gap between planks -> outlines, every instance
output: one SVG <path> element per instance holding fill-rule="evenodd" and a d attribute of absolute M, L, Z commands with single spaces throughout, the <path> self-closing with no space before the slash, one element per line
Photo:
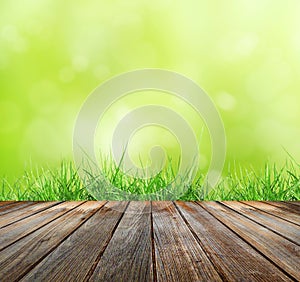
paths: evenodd
<path fill-rule="evenodd" d="M 40 210 L 32 204 L 20 204 L 23 215 L 18 215 L 15 203 L 0 205 L 0 212 L 4 208 L 4 215 L 8 219 L 9 215 L 7 207 L 11 205 L 12 212 L 20 218 L 10 225 L 2 226 L 4 231 L 13 232 L 13 227 L 18 227 L 13 233 L 16 237 L 7 241 L 0 235 L 0 250 L 2 239 L 6 244 L 0 255 L 4 253 L 10 262 L 5 265 L 0 257 L 0 266 L 4 265 L 9 277 L 13 282 L 15 277 L 24 281 L 41 278 L 58 281 L 65 277 L 68 265 L 73 269 L 64 281 L 102 281 L 114 278 L 133 280 L 140 278 L 144 281 L 195 281 L 222 280 L 233 281 L 247 277 L 253 282 L 265 277 L 264 281 L 291 281 L 300 278 L 295 271 L 297 264 L 297 256 L 294 256 L 295 263 L 287 265 L 275 259 L 282 252 L 278 251 L 272 255 L 262 247 L 273 245 L 252 233 L 254 227 L 276 241 L 284 240 L 284 247 L 299 246 L 297 234 L 297 212 L 292 212 L 291 204 L 284 209 L 286 213 L 280 214 L 282 203 L 273 203 L 277 215 L 272 215 L 270 211 L 265 211 L 267 203 L 259 207 L 257 202 L 250 203 L 216 202 L 138 202 L 123 203 L 124 209 L 121 214 L 114 211 L 114 204 L 119 206 L 121 202 L 109 202 L 88 211 L 68 227 L 63 224 L 65 219 L 70 219 L 82 205 L 89 206 L 86 202 L 55 214 L 55 206 Z M 12 259 L 21 259 L 6 254 L 15 253 L 24 258 L 24 254 L 20 253 L 20 248 L 29 255 L 26 259 L 31 260 L 32 265 L 25 264 L 25 269 L 15 268 Z M 284 221 L 288 222 L 290 233 L 283 235 Z M 22 222 L 31 223 L 31 230 L 22 229 Z M 61 238 L 52 238 L 50 234 L 55 234 L 59 225 Z M 235 241 L 240 253 L 236 253 L 236 249 L 227 242 Z M 30 251 L 37 248 L 39 253 L 30 258 Z M 40 247 L 33 239 L 37 238 L 37 234 L 41 235 Z M 48 215 L 48 219 L 39 221 L 38 215 Z M 249 235 L 241 223 L 251 226 Z M 132 261 L 133 265 L 130 269 L 126 268 L 126 261 Z M 99 248 L 93 253 L 95 239 Z M 135 258 L 136 254 L 142 262 L 143 268 Z M 249 263 L 254 256 L 259 263 Z M 47 243 L 52 242 L 52 248 L 46 249 Z M 30 216 L 29 210 L 37 212 Z M 282 224 L 278 227 L 271 221 Z M 109 264 L 114 259 L 114 268 Z M 70 259 L 62 264 L 62 259 Z M 93 233 L 94 228 L 99 231 Z M 79 261 L 81 268 L 77 267 Z M 292 232 L 294 225 L 296 229 Z"/>

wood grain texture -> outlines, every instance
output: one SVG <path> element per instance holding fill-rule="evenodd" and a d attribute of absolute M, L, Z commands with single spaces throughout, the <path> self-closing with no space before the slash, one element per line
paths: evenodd
<path fill-rule="evenodd" d="M 17 281 L 22 277 L 45 257 L 49 253 L 54 250 L 57 246 L 77 228 L 82 224 L 100 208 L 104 203 L 88 202 L 78 206 L 74 209 L 32 233 L 1 251 L 0 256 L 0 281 Z"/>
<path fill-rule="evenodd" d="M 222 281 L 219 275 L 205 253 L 192 234 L 173 204 L 169 202 L 153 202 L 153 208 L 152 212 L 155 249 L 156 262 L 157 278 L 158 281 Z"/>
<path fill-rule="evenodd" d="M 153 281 L 152 263 L 151 228 L 151 209 L 150 202 L 131 202 L 117 228 L 103 255 L 94 271 L 90 281 Z"/>
<path fill-rule="evenodd" d="M 290 204 L 299 206 L 300 208 L 300 202 L 298 201 L 293 201 L 291 202 L 290 203 Z"/>
<path fill-rule="evenodd" d="M 285 210 L 288 210 L 290 212 L 295 213 L 299 215 L 300 213 L 300 206 L 296 205 L 295 203 L 285 202 L 267 202 L 271 205 L 281 208 Z"/>
<path fill-rule="evenodd" d="M 14 203 L 13 203 L 6 205 L 0 207 L 0 217 L 1 217 L 6 214 L 10 213 L 14 211 L 20 211 L 22 209 L 31 205 L 34 205 L 38 203 L 32 202 L 16 202 Z"/>
<path fill-rule="evenodd" d="M 300 281 L 299 267 L 300 263 L 300 207 L 298 202 L 133 202 L 89 202 L 0 202 L 0 281 L 141 281 L 296 281 Z"/>
<path fill-rule="evenodd" d="M 32 216 L 23 220 L 7 226 L 0 229 L 0 250 L 2 250 L 11 244 L 28 235 L 42 227 L 52 221 L 82 204 L 82 202 L 65 202 L 67 203 L 62 203 Z"/>
<path fill-rule="evenodd" d="M 300 264 L 300 247 L 268 229 L 254 222 L 241 214 L 232 211 L 232 210 L 225 206 L 215 202 L 197 202 L 199 204 L 229 228 L 238 234 L 242 238 L 264 255 L 283 270 L 291 275 L 295 280 L 300 280 L 299 266 Z"/>
<path fill-rule="evenodd" d="M 176 202 L 176 204 L 190 226 L 197 236 L 201 245 L 212 262 L 222 277 L 223 280 L 228 281 L 238 281 L 242 276 L 244 281 L 291 281 L 291 279 L 284 274 L 274 265 L 238 236 L 201 207 L 195 203 L 183 202 Z"/>
<path fill-rule="evenodd" d="M 123 214 L 113 209 L 117 206 L 119 210 L 125 210 L 127 203 L 125 202 L 110 202 L 103 207 L 81 226 L 68 238 L 63 242 L 50 254 L 46 257 L 31 271 L 21 280 L 24 281 L 84 281 L 93 265 L 97 259 L 104 251 L 113 235 L 114 229 L 122 215 Z M 113 268 L 114 264 L 110 264 L 109 267 Z"/>
<path fill-rule="evenodd" d="M 280 218 L 261 211 L 255 208 L 242 203 L 237 202 L 233 201 L 234 202 L 224 202 L 223 204 L 237 212 L 267 228 L 284 237 L 285 238 L 298 245 L 300 245 L 300 239 L 299 226 L 297 226 Z"/>
<path fill-rule="evenodd" d="M 11 224 L 25 218 L 33 215 L 44 210 L 45 210 L 50 207 L 58 204 L 60 203 L 54 202 L 45 202 L 43 203 L 38 203 L 24 207 L 24 208 L 13 211 L 1 216 L 0 217 L 0 228 L 4 228 L 3 227 Z"/>
<path fill-rule="evenodd" d="M 1 201 L 0 204 L 0 210 L 2 206 L 8 205 L 14 203 L 14 201 Z"/>
<path fill-rule="evenodd" d="M 296 225 L 300 226 L 300 212 L 299 214 L 292 212 L 291 212 L 287 209 L 284 208 L 284 206 L 279 206 L 273 205 L 267 202 L 243 201 L 243 203 L 256 208 L 264 212 L 269 214 L 274 215 Z"/>

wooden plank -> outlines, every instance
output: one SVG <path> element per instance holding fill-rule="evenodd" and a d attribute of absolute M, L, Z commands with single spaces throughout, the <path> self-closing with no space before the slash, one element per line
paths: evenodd
<path fill-rule="evenodd" d="M 267 202 L 268 204 L 281 208 L 285 210 L 287 210 L 293 213 L 295 213 L 299 215 L 300 213 L 300 207 L 297 206 L 292 204 L 289 202 Z"/>
<path fill-rule="evenodd" d="M 198 202 L 198 204 L 204 208 L 223 223 L 251 245 L 253 246 L 296 280 L 300 280 L 299 266 L 300 264 L 300 248 L 295 244 L 285 239 L 281 236 L 262 226 L 243 216 L 216 202 Z"/>
<path fill-rule="evenodd" d="M 27 235 L 31 233 L 66 213 L 78 206 L 84 202 L 77 202 L 65 202 L 34 215 L 28 218 L 23 219 L 23 220 L 7 226 L 0 229 L 0 250 L 2 250 L 9 245 Z"/>
<path fill-rule="evenodd" d="M 274 215 L 285 220 L 297 225 L 300 225 L 300 214 L 297 214 L 290 212 L 287 210 L 283 208 L 278 207 L 265 202 L 249 201 L 243 201 L 241 202 L 269 214 Z"/>
<path fill-rule="evenodd" d="M 41 202 L 43 203 L 38 203 L 34 205 L 26 206 L 25 208 L 14 211 L 1 216 L 0 219 L 0 228 L 2 228 L 13 223 L 33 215 L 50 207 L 58 204 L 58 202 Z"/>
<path fill-rule="evenodd" d="M 258 223 L 282 236 L 298 245 L 300 244 L 300 227 L 284 220 L 277 217 L 261 211 L 255 208 L 239 202 L 235 201 L 228 202 L 223 202 L 223 204 L 239 213 L 248 218 Z"/>
<path fill-rule="evenodd" d="M 151 226 L 151 207 L 150 202 L 131 202 L 125 214 L 117 228 L 112 238 L 104 252 L 89 281 L 153 281 L 152 262 L 152 249 Z"/>
<path fill-rule="evenodd" d="M 99 256 L 103 253 L 113 234 L 114 230 L 122 215 L 118 210 L 124 211 L 127 204 L 126 202 L 108 202 L 101 210 L 96 213 L 70 236 L 63 242 L 50 254 L 46 257 L 21 280 L 24 281 L 84 281 L 89 272 L 89 271 Z M 113 268 L 114 264 L 109 266 Z M 131 232 L 129 228 L 127 232 Z M 128 270 L 126 267 L 124 271 Z"/>
<path fill-rule="evenodd" d="M 0 210 L 2 206 L 8 205 L 16 202 L 14 201 L 0 201 Z"/>
<path fill-rule="evenodd" d="M 183 202 L 176 202 L 176 205 L 198 238 L 198 240 L 224 281 L 237 281 L 241 280 L 246 281 L 290 281 L 292 280 L 288 277 L 263 256 L 259 253 L 233 232 L 221 223 L 214 217 L 201 207 L 195 203 Z"/>
<path fill-rule="evenodd" d="M 51 252 L 73 232 L 100 208 L 104 205 L 104 202 L 86 202 L 72 210 L 66 214 L 34 232 L 16 242 L 0 252 L 0 281 L 16 281 L 21 278 Z"/>
<path fill-rule="evenodd" d="M 294 205 L 300 206 L 300 201 L 290 201 L 289 203 L 293 204 Z"/>
<path fill-rule="evenodd" d="M 169 202 L 153 202 L 152 217 L 153 215 L 153 226 L 155 250 L 157 277 L 157 281 L 221 281 L 221 278 L 208 258 L 203 250 L 198 243 L 173 204 Z"/>
<path fill-rule="evenodd" d="M 10 203 L 12 204 L 2 206 L 0 210 L 0 217 L 11 212 L 22 209 L 31 205 L 34 205 L 38 203 L 36 202 L 17 202 L 13 203 Z"/>

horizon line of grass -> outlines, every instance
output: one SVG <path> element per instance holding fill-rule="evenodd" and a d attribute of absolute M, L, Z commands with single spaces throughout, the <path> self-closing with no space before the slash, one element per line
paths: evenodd
<path fill-rule="evenodd" d="M 300 200 L 300 166 L 291 156 L 282 167 L 278 168 L 276 164 L 266 163 L 259 173 L 255 172 L 254 169 L 236 168 L 221 179 L 217 186 L 206 194 L 204 193 L 202 188 L 205 175 L 198 175 L 194 181 L 185 189 L 183 194 L 176 196 L 177 200 L 209 200 L 214 201 L 237 200 L 276 201 L 287 201 Z M 46 169 L 42 168 L 37 170 L 30 169 L 24 172 L 24 175 L 15 181 L 11 182 L 4 178 L 0 179 L 0 200 L 35 201 L 56 201 L 79 200 L 96 200 L 90 193 L 86 186 L 88 182 L 80 178 L 78 170 L 72 161 L 63 160 L 58 169 Z M 120 168 L 120 164 L 113 163 L 106 161 L 103 162 L 104 174 L 112 185 L 129 194 L 143 195 L 147 196 L 149 193 L 156 192 L 159 187 L 166 187 L 174 175 L 174 172 L 170 166 L 164 171 L 145 179 L 126 175 Z M 130 200 L 130 197 L 124 197 L 122 193 L 113 194 L 103 193 L 103 200 Z M 97 175 L 90 175 L 93 179 L 97 179 Z M 109 198 L 104 198 L 108 195 Z"/>

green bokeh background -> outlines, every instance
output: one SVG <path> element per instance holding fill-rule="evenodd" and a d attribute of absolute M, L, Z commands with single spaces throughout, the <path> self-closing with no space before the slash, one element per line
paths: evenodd
<path fill-rule="evenodd" d="M 227 136 L 227 164 L 235 162 L 260 168 L 267 159 L 281 163 L 286 159 L 285 147 L 298 161 L 300 157 L 300 16 L 300 0 L 242 0 L 144 1 L 140 0 L 120 1 L 107 1 L 7 0 L 1 0 L 0 5 L 0 174 L 14 177 L 19 175 L 29 163 L 39 166 L 47 164 L 58 165 L 62 158 L 72 158 L 72 133 L 77 113 L 90 92 L 99 84 L 117 74 L 139 68 L 162 68 L 178 72 L 197 82 L 213 99 L 223 119 Z M 184 108 L 197 133 L 202 132 L 201 143 L 203 155 L 202 166 L 207 166 L 210 158 L 209 137 L 201 122 L 197 123 L 188 107 Z M 116 118 L 111 108 L 106 117 L 106 123 L 101 132 L 101 136 L 109 136 L 109 121 Z M 136 103 L 133 99 L 122 104 L 127 110 Z M 152 135 L 157 142 L 158 131 L 156 138 L 153 130 L 148 129 L 146 140 Z M 162 102 L 171 105 L 174 101 L 162 98 Z M 155 98 L 156 104 L 160 98 Z M 144 143 L 139 140 L 136 144 Z"/>

